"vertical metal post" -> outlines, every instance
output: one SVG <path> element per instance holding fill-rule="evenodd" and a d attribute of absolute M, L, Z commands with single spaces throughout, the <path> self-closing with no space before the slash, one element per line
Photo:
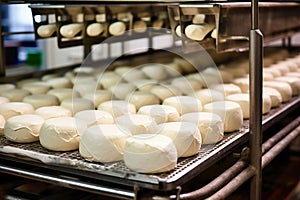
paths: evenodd
<path fill-rule="evenodd" d="M 250 200 L 261 200 L 261 192 L 262 170 L 261 164 L 262 148 L 262 85 L 262 72 L 263 40 L 263 36 L 259 29 L 258 23 L 259 11 L 259 7 L 258 0 L 252 0 L 251 5 L 251 19 L 250 42 L 250 51 L 249 55 L 250 65 L 250 125 L 250 163 L 255 169 L 255 176 L 251 178 L 250 193 Z"/>
<path fill-rule="evenodd" d="M 4 40 L 3 32 L 2 21 L 2 5 L 0 1 L 0 10 L 1 8 L 0 13 L 0 77 L 5 76 L 5 57 Z"/>

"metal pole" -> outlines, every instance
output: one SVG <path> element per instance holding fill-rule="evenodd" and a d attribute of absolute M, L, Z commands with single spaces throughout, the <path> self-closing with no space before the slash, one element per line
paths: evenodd
<path fill-rule="evenodd" d="M 250 65 L 250 125 L 250 163 L 255 171 L 255 175 L 251 178 L 250 189 L 250 200 L 260 200 L 261 198 L 262 166 L 261 168 L 262 146 L 262 70 L 263 40 L 263 36 L 259 29 L 258 23 L 259 15 L 259 7 L 258 0 L 251 0 L 251 19 L 250 42 L 250 51 L 249 55 Z"/>

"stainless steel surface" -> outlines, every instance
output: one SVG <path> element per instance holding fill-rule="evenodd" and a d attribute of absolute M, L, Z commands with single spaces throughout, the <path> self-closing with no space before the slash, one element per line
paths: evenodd
<path fill-rule="evenodd" d="M 251 27 L 256 29 L 250 30 L 250 50 L 249 54 L 250 66 L 250 124 L 250 164 L 255 170 L 255 176 L 251 178 L 250 195 L 250 199 L 255 200 L 261 199 L 261 193 L 262 171 L 261 167 L 262 145 L 262 80 L 262 73 L 263 41 L 263 36 L 259 29 L 257 29 L 258 23 L 257 19 L 258 17 L 258 12 L 253 12 L 252 15 L 257 15 L 254 17 L 252 17 L 252 25 Z"/>
<path fill-rule="evenodd" d="M 249 49 L 249 30 L 251 26 L 251 3 L 246 3 L 227 2 L 225 3 L 214 3 L 192 4 L 180 4 L 180 8 L 182 29 L 183 31 L 187 25 L 191 23 L 191 17 L 187 17 L 197 14 L 205 14 L 208 16 L 214 17 L 218 34 L 216 39 L 213 39 L 209 36 L 202 41 L 198 41 L 199 44 L 207 48 L 216 48 L 217 52 L 232 51 L 243 51 Z M 284 2 L 278 3 L 269 3 L 265 2 L 263 3 L 259 3 L 259 12 L 260 16 L 256 23 L 260 23 L 260 29 L 264 35 L 264 42 L 267 43 L 275 40 L 293 35 L 300 30 L 300 24 L 298 12 L 300 8 L 300 3 L 288 3 Z M 188 39 L 184 35 L 183 40 L 183 44 L 187 52 L 194 51 L 195 45 Z M 182 32 L 183 36 L 184 32 Z"/>
<path fill-rule="evenodd" d="M 97 185 L 92 183 L 84 182 L 77 180 L 73 180 L 56 176 L 52 176 L 48 174 L 43 174 L 35 171 L 31 171 L 18 168 L 4 165 L 5 164 L 0 164 L 0 172 L 3 172 L 8 174 L 15 175 L 25 178 L 27 178 L 40 181 L 65 187 L 75 189 L 83 190 L 89 192 L 91 192 L 115 198 L 122 199 L 126 200 L 135 198 L 133 192 L 128 191 L 124 191 L 119 188 L 117 189 L 110 187 L 106 187 Z"/>

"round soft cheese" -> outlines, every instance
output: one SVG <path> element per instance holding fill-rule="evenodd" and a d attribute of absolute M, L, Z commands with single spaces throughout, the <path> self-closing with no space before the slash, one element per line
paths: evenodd
<path fill-rule="evenodd" d="M 133 29 L 135 32 L 142 33 L 146 31 L 147 29 L 147 24 L 146 22 L 142 20 L 137 20 L 139 21 L 135 21 L 133 24 Z"/>
<path fill-rule="evenodd" d="M 0 95 L 0 104 L 6 103 L 10 102 L 8 98 L 4 97 L 1 97 Z"/>
<path fill-rule="evenodd" d="M 143 134 L 139 135 L 136 135 L 129 138 L 126 141 L 124 149 L 124 159 L 125 165 L 130 169 L 142 173 L 157 173 L 166 172 L 171 170 L 175 168 L 177 161 L 177 151 L 175 145 L 172 140 L 168 137 L 163 135 L 157 134 Z"/>
<path fill-rule="evenodd" d="M 248 93 L 249 91 L 249 84 L 250 86 L 249 78 L 247 77 L 243 77 L 241 78 L 237 78 L 233 80 L 233 83 L 238 86 L 240 87 L 242 93 Z"/>
<path fill-rule="evenodd" d="M 174 62 L 168 62 L 170 63 L 165 63 L 164 65 L 169 77 L 177 77 L 182 75 L 181 72 L 182 74 L 182 70 L 178 63 Z"/>
<path fill-rule="evenodd" d="M 17 82 L 16 84 L 17 88 L 23 88 L 21 87 L 25 84 L 36 82 L 40 82 L 41 81 L 37 78 L 30 78 L 26 79 L 23 79 Z"/>
<path fill-rule="evenodd" d="M 241 93 L 241 90 L 239 86 L 229 83 L 227 84 L 218 84 L 213 86 L 212 89 L 216 90 L 224 94 L 225 97 L 232 94 L 236 94 Z"/>
<path fill-rule="evenodd" d="M 155 95 L 153 93 L 140 91 L 135 91 L 127 96 L 126 99 L 128 102 L 133 104 L 137 107 L 135 108 L 138 109 L 142 107 L 142 106 L 158 104 L 160 103 L 160 99 Z"/>
<path fill-rule="evenodd" d="M 138 90 L 143 91 L 150 91 L 153 87 L 153 86 L 157 85 L 158 82 L 156 80 L 144 79 L 139 79 L 141 80 L 136 80 L 132 82 L 131 83 L 135 85 Z"/>
<path fill-rule="evenodd" d="M 189 79 L 182 77 L 178 78 L 176 78 L 172 80 L 171 85 L 175 86 L 175 87 L 179 88 L 179 89 L 182 93 L 186 95 L 198 90 L 202 88 L 202 86 L 200 82 L 194 79 Z"/>
<path fill-rule="evenodd" d="M 101 73 L 98 77 L 98 83 L 105 89 L 107 89 L 117 84 L 122 82 L 123 80 L 121 76 L 114 72 L 103 72 L 105 73 Z"/>
<path fill-rule="evenodd" d="M 190 24 L 192 25 L 188 25 L 185 29 L 185 33 L 187 37 L 193 40 L 199 41 L 203 40 L 208 33 L 212 31 L 215 27 L 215 25 L 211 24 L 200 24 L 202 25 Z"/>
<path fill-rule="evenodd" d="M 272 74 L 274 78 L 281 76 L 282 76 L 282 74 L 280 70 L 276 68 L 272 68 L 271 67 L 267 68 L 263 68 L 263 73 L 267 72 L 265 73 L 271 73 Z"/>
<path fill-rule="evenodd" d="M 263 87 L 263 94 L 268 95 L 270 97 L 271 101 L 271 107 L 276 107 L 280 106 L 280 105 L 282 101 L 282 97 L 280 93 L 275 89 L 270 87 Z"/>
<path fill-rule="evenodd" d="M 223 93 L 220 92 L 215 90 L 209 89 L 201 89 L 203 90 L 199 90 L 194 93 L 190 94 L 190 96 L 193 96 L 201 101 L 202 105 L 203 105 L 216 101 L 222 101 L 224 100 L 224 96 Z"/>
<path fill-rule="evenodd" d="M 69 24 L 61 26 L 60 30 L 60 34 L 64 37 L 68 38 L 72 38 L 76 36 L 77 34 L 81 32 L 83 28 L 83 24 L 81 23 L 71 23 L 73 24 Z"/>
<path fill-rule="evenodd" d="M 28 91 L 32 94 L 46 94 L 50 88 L 50 85 L 46 84 L 48 83 L 42 82 L 34 82 L 32 83 L 28 83 L 23 85 L 22 88 L 23 89 Z"/>
<path fill-rule="evenodd" d="M 56 24 L 45 24 L 47 25 L 42 25 L 37 28 L 37 33 L 40 37 L 44 38 L 51 37 L 56 30 L 57 26 L 56 28 Z"/>
<path fill-rule="evenodd" d="M 104 24 L 103 26 L 101 23 L 91 23 L 93 24 L 89 24 L 86 29 L 86 32 L 88 36 L 93 37 L 100 36 L 98 35 L 102 34 L 105 30 Z"/>
<path fill-rule="evenodd" d="M 176 96 L 167 98 L 163 101 L 163 105 L 168 105 L 173 107 L 177 109 L 177 110 L 180 115 L 193 112 L 198 112 L 202 111 L 202 104 L 200 100 L 196 98 L 188 96 Z"/>
<path fill-rule="evenodd" d="M 55 78 L 61 77 L 63 75 L 59 74 L 46 74 L 42 76 L 41 79 L 41 80 L 46 82 L 48 80 Z"/>
<path fill-rule="evenodd" d="M 158 132 L 156 133 L 167 136 L 172 139 L 176 147 L 178 157 L 186 157 L 194 155 L 198 153 L 201 147 L 202 141 L 201 135 L 197 125 L 193 123 L 187 122 L 171 122 L 167 123 L 159 124 L 158 128 Z"/>
<path fill-rule="evenodd" d="M 286 64 L 282 63 L 277 63 L 270 66 L 271 69 L 275 68 L 273 69 L 278 69 L 281 73 L 283 75 L 286 73 L 290 72 L 290 71 Z"/>
<path fill-rule="evenodd" d="M 222 119 L 217 115 L 212 113 L 204 112 L 196 112 L 192 113 L 188 113 L 181 116 L 181 121 L 184 122 L 190 122 L 196 124 L 200 132 L 203 144 L 213 144 L 218 142 L 223 139 L 224 133 L 224 127 Z"/>
<path fill-rule="evenodd" d="M 40 107 L 47 106 L 54 106 L 59 105 L 59 101 L 57 97 L 53 95 L 47 94 L 34 94 L 36 95 L 31 95 L 24 97 L 23 102 L 25 102 L 30 104 L 36 109 Z"/>
<path fill-rule="evenodd" d="M 0 84 L 0 93 L 4 91 L 11 90 L 11 89 L 15 89 L 16 86 L 13 84 L 7 83 L 3 83 L 5 84 Z"/>
<path fill-rule="evenodd" d="M 100 104 L 97 109 L 100 110 L 106 111 L 110 113 L 115 118 L 122 115 L 127 114 L 134 114 L 136 113 L 136 109 L 135 105 L 130 103 L 126 101 L 120 100 L 109 100 L 111 101 L 107 101 Z"/>
<path fill-rule="evenodd" d="M 295 77 L 300 78 L 300 72 L 289 72 L 287 73 L 283 76 L 290 77 Z"/>
<path fill-rule="evenodd" d="M 84 158 L 89 161 L 100 162 L 111 162 L 116 161 L 123 160 L 123 153 L 126 140 L 130 135 L 130 133 L 125 131 L 121 129 L 115 124 L 100 124 L 102 125 L 97 125 L 87 128 L 82 135 L 80 140 L 79 149 L 80 155 Z"/>
<path fill-rule="evenodd" d="M 132 69 L 122 74 L 122 78 L 126 81 L 128 82 L 132 82 L 138 80 L 145 79 L 147 78 L 145 74 L 139 69 Z"/>
<path fill-rule="evenodd" d="M 192 20 L 192 23 L 195 24 L 201 24 L 205 23 L 205 17 L 207 17 L 203 14 L 198 14 L 194 15 L 194 16 Z"/>
<path fill-rule="evenodd" d="M 20 115 L 9 118 L 6 122 L 4 128 L 4 135 L 8 140 L 19 143 L 27 143 L 34 142 L 39 140 L 39 132 L 41 127 L 45 120 L 40 116 L 31 114 L 23 114 L 25 115 Z"/>
<path fill-rule="evenodd" d="M 26 90 L 22 89 L 13 89 L 5 91 L 4 91 L 0 93 L 0 96 L 8 98 L 11 102 L 21 102 L 23 99 L 25 97 L 31 94 L 30 93 L 30 92 Z"/>
<path fill-rule="evenodd" d="M 124 35 L 123 34 L 125 33 L 126 29 L 126 24 L 124 22 L 118 21 L 119 22 L 115 22 L 111 24 L 110 23 L 109 29 L 109 33 L 114 36 Z"/>
<path fill-rule="evenodd" d="M 30 104 L 22 102 L 10 102 L 6 103 L 0 104 L 0 113 L 6 120 L 10 118 L 11 117 L 19 115 L 28 114 L 32 114 L 34 111 L 34 107 Z"/>
<path fill-rule="evenodd" d="M 272 81 L 264 81 L 263 84 L 264 87 L 270 87 L 275 89 L 280 93 L 282 98 L 282 102 L 286 102 L 290 100 L 292 97 L 292 90 L 291 86 L 287 83 L 286 82 Z"/>
<path fill-rule="evenodd" d="M 152 24 L 152 28 L 155 30 L 159 30 L 159 29 L 163 28 L 164 23 L 165 23 L 163 19 L 156 19 L 158 20 L 154 20 Z"/>
<path fill-rule="evenodd" d="M 50 85 L 53 88 L 70 88 L 72 87 L 72 83 L 71 82 L 68 78 L 62 77 L 57 77 L 59 78 L 54 78 L 46 81 L 46 83 Z"/>
<path fill-rule="evenodd" d="M 175 29 L 175 32 L 178 37 L 181 37 L 182 35 L 181 30 L 181 26 L 179 25 L 177 25 Z"/>
<path fill-rule="evenodd" d="M 236 131 L 240 129 L 243 123 L 243 115 L 242 110 L 239 104 L 234 102 L 228 101 L 216 101 L 218 102 L 214 102 L 204 105 L 204 111 L 207 112 L 211 112 L 219 115 L 223 121 L 224 125 L 224 132 L 231 132 Z"/>
<path fill-rule="evenodd" d="M 238 103 L 240 106 L 242 110 L 243 115 L 243 119 L 249 119 L 250 115 L 250 94 L 248 93 L 244 93 L 240 94 L 236 94 L 230 95 L 226 97 L 226 100 Z M 263 95 L 262 108 L 262 114 L 265 114 L 269 112 L 271 108 L 271 100 L 269 96 L 270 95 L 265 94 Z"/>
<path fill-rule="evenodd" d="M 217 79 L 221 80 L 218 82 L 225 83 L 231 83 L 234 77 L 234 76 L 231 72 L 226 70 L 226 68 L 222 69 L 219 69 L 215 67 L 210 67 L 206 68 L 206 69 L 202 71 L 203 76 L 206 77 L 207 75 L 211 75 L 212 76 L 216 79 L 219 80 Z"/>
<path fill-rule="evenodd" d="M 96 90 L 95 92 L 91 93 L 90 93 L 83 95 L 83 98 L 88 99 L 94 102 L 94 104 L 96 108 L 102 103 L 106 101 L 108 101 L 112 99 L 113 95 L 111 91 L 107 90 Z"/>
<path fill-rule="evenodd" d="M 155 133 L 157 129 L 157 125 L 154 119 L 150 116 L 139 114 L 126 114 L 128 115 L 123 115 L 116 118 L 115 119 L 115 123 L 119 125 L 120 127 L 124 127 L 130 131 L 132 135 L 143 134 L 150 134 Z"/>
<path fill-rule="evenodd" d="M 157 86 L 153 86 L 151 90 L 149 91 L 154 94 L 158 97 L 159 97 L 161 101 L 165 100 L 165 99 L 170 97 L 182 95 L 182 92 L 176 87 L 172 85 L 155 85 Z"/>
<path fill-rule="evenodd" d="M 80 95 L 77 91 L 70 88 L 58 88 L 56 89 L 52 89 L 47 92 L 47 94 L 53 95 L 57 97 L 59 100 L 61 102 L 66 99 L 78 98 Z"/>
<path fill-rule="evenodd" d="M 97 110 L 84 110 L 79 112 L 74 115 L 75 119 L 78 119 L 83 121 L 86 123 L 87 127 L 90 127 L 95 125 L 104 124 L 110 124 L 114 123 L 114 120 L 111 114 L 105 111 Z"/>
<path fill-rule="evenodd" d="M 80 134 L 82 131 L 83 133 L 85 129 L 84 124 L 80 123 L 80 121 L 72 117 L 59 117 L 57 118 L 53 118 L 46 120 L 45 121 L 40 130 L 40 136 L 39 134 L 40 143 L 44 148 L 55 151 L 66 151 L 75 150 L 79 148 Z"/>
<path fill-rule="evenodd" d="M 100 89 L 100 88 L 97 82 L 95 81 L 96 80 L 87 82 L 83 81 L 78 81 L 74 82 L 73 90 L 77 91 L 80 95 L 80 96 L 84 96 L 86 94 L 90 94 L 94 92 L 96 91 L 94 90 Z"/>
<path fill-rule="evenodd" d="M 61 106 L 44 106 L 46 107 L 41 107 L 35 110 L 34 113 L 34 114 L 38 115 L 42 117 L 46 120 L 51 118 L 64 117 L 70 117 L 72 116 L 72 112 L 68 109 L 65 108 Z"/>
<path fill-rule="evenodd" d="M 187 60 L 179 57 L 175 57 L 173 60 L 173 62 L 179 65 L 183 73 L 188 74 L 195 72 L 196 70 L 195 66 L 193 66 L 193 64 Z"/>
<path fill-rule="evenodd" d="M 164 68 L 164 66 L 160 64 L 152 63 L 154 64 L 148 64 L 144 65 L 141 69 L 148 78 L 151 79 L 159 81 L 161 81 L 167 78 L 168 74 Z"/>
<path fill-rule="evenodd" d="M 300 94 L 300 78 L 295 77 L 281 76 L 283 77 L 278 77 L 274 79 L 274 81 L 285 82 L 287 83 L 291 86 L 292 90 L 292 95 L 295 96 Z"/>
<path fill-rule="evenodd" d="M 6 122 L 5 118 L 0 114 L 0 135 L 2 135 L 3 134 L 4 126 Z"/>
<path fill-rule="evenodd" d="M 73 115 L 80 111 L 87 110 L 91 110 L 95 108 L 94 105 L 94 104 L 91 100 L 80 98 L 74 98 L 70 99 L 66 99 L 62 101 L 60 105 L 72 111 Z"/>
<path fill-rule="evenodd" d="M 132 93 L 136 90 L 136 88 L 133 84 L 129 83 L 118 83 L 118 84 L 114 86 L 109 88 L 109 90 L 113 93 L 114 97 L 120 100 L 125 100 L 128 95 Z"/>
<path fill-rule="evenodd" d="M 177 109 L 171 106 L 165 105 L 147 105 L 149 106 L 145 106 L 141 107 L 138 111 L 138 114 L 141 114 L 151 116 L 155 120 L 157 124 L 159 124 L 167 122 L 175 122 L 179 121 L 180 117 L 179 113 L 178 113 Z"/>

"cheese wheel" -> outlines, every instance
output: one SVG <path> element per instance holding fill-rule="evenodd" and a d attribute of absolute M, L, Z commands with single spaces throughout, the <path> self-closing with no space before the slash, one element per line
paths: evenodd
<path fill-rule="evenodd" d="M 83 30 L 83 24 L 79 23 L 74 23 L 70 24 L 64 25 L 60 27 L 60 33 L 63 37 L 68 38 L 72 38 L 74 37 Z"/>
<path fill-rule="evenodd" d="M 94 104 L 96 108 L 102 103 L 106 101 L 108 101 L 112 99 L 113 95 L 111 91 L 107 90 L 96 90 L 95 92 L 91 93 L 90 93 L 83 95 L 83 98 L 88 99 L 94 102 Z"/>
<path fill-rule="evenodd" d="M 86 128 L 84 124 L 72 117 L 60 117 L 56 118 L 53 118 L 45 120 L 40 130 L 39 138 L 40 140 L 40 144 L 45 148 L 54 151 L 68 151 L 75 150 L 79 148 L 80 135 Z"/>
<path fill-rule="evenodd" d="M 154 119 L 154 118 L 151 117 L 146 115 L 138 114 L 126 114 L 128 115 L 123 115 L 116 118 L 115 119 L 115 123 L 119 125 L 119 126 L 129 130 L 130 131 L 132 135 L 143 134 L 150 134 L 155 133 L 157 129 L 157 125 Z"/>
<path fill-rule="evenodd" d="M 200 132 L 202 140 L 202 144 L 213 144 L 218 142 L 222 140 L 224 135 L 224 125 L 222 119 L 217 115 L 212 113 L 204 112 L 195 112 L 193 113 L 188 113 L 181 116 L 181 121 L 184 122 L 190 122 L 196 124 Z"/>
<path fill-rule="evenodd" d="M 124 22 L 118 21 L 119 22 L 115 22 L 111 24 L 110 23 L 109 29 L 109 33 L 114 36 L 119 36 L 124 34 L 126 30 L 126 26 Z"/>
<path fill-rule="evenodd" d="M 163 105 L 168 105 L 173 107 L 177 109 L 178 113 L 181 115 L 188 113 L 194 112 L 198 112 L 202 111 L 202 104 L 200 100 L 196 98 L 188 96 L 176 96 L 167 98 L 163 101 Z"/>
<path fill-rule="evenodd" d="M 201 24 L 205 23 L 205 17 L 207 17 L 203 14 L 197 14 L 193 16 L 192 23 L 195 24 Z"/>
<path fill-rule="evenodd" d="M 179 57 L 175 57 L 173 60 L 174 63 L 178 64 L 181 69 L 183 73 L 188 74 L 195 72 L 196 70 L 195 66 L 190 62 L 185 59 Z"/>
<path fill-rule="evenodd" d="M 212 31 L 215 27 L 215 25 L 211 24 L 200 24 L 202 25 L 190 24 L 192 25 L 188 25 L 185 29 L 185 33 L 187 37 L 193 40 L 199 41 L 203 40 L 208 33 Z"/>
<path fill-rule="evenodd" d="M 159 81 L 166 80 L 164 79 L 168 78 L 168 74 L 163 65 L 161 64 L 151 63 L 153 64 L 147 64 L 143 66 L 142 67 L 141 69 L 142 71 L 148 78 Z"/>
<path fill-rule="evenodd" d="M 45 82 L 51 79 L 60 77 L 63 75 L 59 74 L 46 74 L 41 77 L 41 81 L 44 81 Z"/>
<path fill-rule="evenodd" d="M 138 109 L 143 106 L 149 105 L 158 104 L 160 103 L 160 99 L 155 95 L 149 92 L 136 91 L 131 94 L 129 94 L 126 98 L 126 100 L 130 103 L 134 104 L 136 108 L 137 109 Z"/>
<path fill-rule="evenodd" d="M 171 85 L 175 86 L 175 87 L 179 88 L 179 89 L 182 93 L 186 95 L 198 90 L 202 88 L 202 86 L 200 82 L 194 79 L 187 79 L 183 77 L 179 77 L 172 80 Z"/>
<path fill-rule="evenodd" d="M 127 139 L 124 148 L 124 159 L 125 165 L 130 169 L 142 173 L 160 173 L 169 171 L 175 168 L 177 161 L 177 151 L 175 145 L 172 140 L 168 137 L 163 135 L 157 134 L 142 134 L 140 135 L 136 135 L 131 137 Z"/>
<path fill-rule="evenodd" d="M 219 84 L 212 86 L 212 89 L 216 90 L 224 94 L 225 97 L 232 94 L 236 94 L 241 93 L 241 90 L 239 86 L 238 88 L 238 86 L 231 83 L 227 83 L 229 84 Z"/>
<path fill-rule="evenodd" d="M 137 69 L 132 69 L 122 74 L 122 78 L 126 81 L 128 82 L 132 82 L 138 80 L 145 79 L 147 78 L 145 74 L 141 70 Z"/>
<path fill-rule="evenodd" d="M 129 83 L 118 83 L 118 84 L 114 86 L 109 88 L 109 89 L 113 94 L 115 98 L 121 100 L 125 100 L 128 95 L 132 93 L 136 90 L 136 88 L 133 84 Z"/>
<path fill-rule="evenodd" d="M 211 37 L 215 39 L 217 39 L 218 33 L 217 27 L 216 29 L 215 27 L 211 33 Z"/>
<path fill-rule="evenodd" d="M 28 114 L 32 114 L 34 111 L 34 109 L 32 105 L 27 103 L 21 102 L 10 102 L 6 103 L 0 104 L 0 113 L 6 120 L 10 118 L 11 117 L 19 115 Z"/>
<path fill-rule="evenodd" d="M 7 103 L 9 102 L 9 99 L 5 97 L 1 97 L 0 95 L 0 104 Z"/>
<path fill-rule="evenodd" d="M 280 93 L 282 98 L 282 102 L 286 102 L 290 100 L 292 97 L 292 90 L 291 86 L 287 83 L 286 82 L 270 81 L 264 81 L 263 84 L 264 87 L 270 87 L 275 89 Z"/>
<path fill-rule="evenodd" d="M 69 109 L 72 113 L 73 115 L 77 113 L 78 112 L 85 110 L 91 110 L 95 108 L 94 105 L 94 104 L 91 100 L 80 98 L 73 98 L 71 99 L 66 99 L 62 101 L 60 105 L 65 108 Z"/>
<path fill-rule="evenodd" d="M 47 94 L 53 95 L 57 97 L 59 100 L 61 102 L 66 99 L 77 98 L 81 95 L 77 92 L 77 91 L 70 88 L 58 88 L 56 89 L 52 89 L 47 92 Z"/>
<path fill-rule="evenodd" d="M 128 66 L 124 65 L 126 66 L 118 66 L 114 69 L 113 73 L 115 73 L 121 76 L 126 73 L 134 69 L 133 68 L 132 66 Z"/>
<path fill-rule="evenodd" d="M 28 83 L 23 85 L 22 88 L 23 89 L 28 91 L 32 94 L 46 94 L 50 88 L 50 85 L 46 84 L 48 83 L 40 82 L 34 82 L 32 83 Z"/>
<path fill-rule="evenodd" d="M 226 97 L 226 100 L 238 103 L 242 109 L 243 119 L 249 119 L 250 115 L 250 94 L 246 93 L 242 93 L 244 94 L 236 94 L 230 95 Z M 262 114 L 267 114 L 271 109 L 271 100 L 268 94 L 263 94 L 262 98 Z"/>
<path fill-rule="evenodd" d="M 37 78 L 30 78 L 26 79 L 23 79 L 17 82 L 16 84 L 17 88 L 23 88 L 21 87 L 25 84 L 36 82 L 40 82 L 41 81 Z"/>
<path fill-rule="evenodd" d="M 170 85 L 156 85 L 158 86 L 153 86 L 153 88 L 149 91 L 154 94 L 158 97 L 159 97 L 161 101 L 162 101 L 167 98 L 174 96 L 178 96 L 183 94 L 182 93 L 177 87 Z"/>
<path fill-rule="evenodd" d="M 268 67 L 270 68 L 263 68 L 263 74 L 264 72 L 271 73 L 272 74 L 274 78 L 281 76 L 282 76 L 282 74 L 280 70 L 276 68 Z"/>
<path fill-rule="evenodd" d="M 271 68 L 278 69 L 281 73 L 281 75 L 284 75 L 286 73 L 290 72 L 290 71 L 286 64 L 281 62 L 274 64 L 269 67 Z"/>
<path fill-rule="evenodd" d="M 249 79 L 248 77 L 243 77 L 241 78 L 237 78 L 233 80 L 233 83 L 236 85 L 240 87 L 242 93 L 247 93 L 249 92 L 249 88 L 250 84 Z"/>
<path fill-rule="evenodd" d="M 98 77 L 98 83 L 105 89 L 107 89 L 122 82 L 123 81 L 121 76 L 116 73 L 112 72 L 103 72 L 105 73 L 101 73 Z"/>
<path fill-rule="evenodd" d="M 37 33 L 40 37 L 44 38 L 51 37 L 56 30 L 56 24 L 45 24 L 47 25 L 42 25 L 37 28 Z"/>
<path fill-rule="evenodd" d="M 291 77 L 295 77 L 300 78 L 300 72 L 289 72 L 287 73 L 283 76 Z"/>
<path fill-rule="evenodd" d="M 210 67 L 206 68 L 206 69 L 202 71 L 203 76 L 206 77 L 207 75 L 211 75 L 212 76 L 216 78 L 214 79 L 221 80 L 218 82 L 225 83 L 231 83 L 234 77 L 232 73 L 229 72 L 231 71 L 227 71 L 226 68 L 222 69 L 219 69 L 215 67 L 216 68 L 212 67 Z"/>
<path fill-rule="evenodd" d="M 164 123 L 159 125 L 158 128 L 158 134 L 164 135 L 172 139 L 174 143 L 177 150 L 177 153 L 178 157 L 186 157 L 194 155 L 198 153 L 201 147 L 202 141 L 201 135 L 199 130 L 197 126 L 193 123 L 187 122 L 170 122 L 168 123 Z"/>
<path fill-rule="evenodd" d="M 283 77 L 278 77 L 275 79 L 273 80 L 287 83 L 291 86 L 292 90 L 292 95 L 295 96 L 300 94 L 300 78 L 295 77 L 281 76 Z"/>
<path fill-rule="evenodd" d="M 174 107 L 166 105 L 149 105 L 141 107 L 138 111 L 138 114 L 141 114 L 151 116 L 155 120 L 157 124 L 159 124 L 167 122 L 175 122 L 179 121 L 180 117 L 180 116 L 178 112 Z"/>
<path fill-rule="evenodd" d="M 215 90 L 209 89 L 201 89 L 203 90 L 199 90 L 194 93 L 190 94 L 190 96 L 193 96 L 201 101 L 202 105 L 203 105 L 216 101 L 222 101 L 224 100 L 224 96 L 223 93 L 219 92 Z"/>
<path fill-rule="evenodd" d="M 268 95 L 270 97 L 271 101 L 271 107 L 276 107 L 280 106 L 280 105 L 282 101 L 282 97 L 280 93 L 275 89 L 270 87 L 263 87 L 263 94 Z"/>
<path fill-rule="evenodd" d="M 70 117 L 72 116 L 72 112 L 69 110 L 61 106 L 44 106 L 39 108 L 34 111 L 34 114 L 38 115 L 42 117 L 46 120 L 51 118 L 64 117 Z"/>
<path fill-rule="evenodd" d="M 6 122 L 5 118 L 0 114 L 0 135 L 2 135 L 3 134 L 4 126 Z"/>
<path fill-rule="evenodd" d="M 88 36 L 93 37 L 99 36 L 101 34 L 105 31 L 105 29 L 104 25 L 103 25 L 99 23 L 91 23 L 93 24 L 89 24 L 86 29 L 86 32 Z"/>
<path fill-rule="evenodd" d="M 23 99 L 25 97 L 31 94 L 30 93 L 30 92 L 26 90 L 22 89 L 13 89 L 5 91 L 4 91 L 0 93 L 0 96 L 8 98 L 10 102 L 21 102 Z"/>
<path fill-rule="evenodd" d="M 228 101 L 216 101 L 218 102 L 214 102 L 204 105 L 204 111 L 207 112 L 211 112 L 216 114 L 220 116 L 224 124 L 224 132 L 231 132 L 236 131 L 240 129 L 243 123 L 243 115 L 242 110 L 239 104 L 234 102 Z"/>
<path fill-rule="evenodd" d="M 136 113 L 136 109 L 135 105 L 132 104 L 126 101 L 120 100 L 109 100 L 111 101 L 107 101 L 100 104 L 97 109 L 100 110 L 106 111 L 110 113 L 115 118 L 122 115 L 127 114 L 134 114 Z"/>
<path fill-rule="evenodd" d="M 177 25 L 175 29 L 175 32 L 178 37 L 181 37 L 182 35 L 181 30 L 181 26 L 179 25 Z"/>
<path fill-rule="evenodd" d="M 15 89 L 16 86 L 14 84 L 6 83 L 4 84 L 0 84 L 0 93 L 2 93 L 3 91 L 12 90 L 10 89 Z"/>
<path fill-rule="evenodd" d="M 79 112 L 74 115 L 75 119 L 77 119 L 81 120 L 86 123 L 86 126 L 89 127 L 96 125 L 103 124 L 110 124 L 114 123 L 114 120 L 111 114 L 105 111 L 97 110 L 84 110 Z"/>
<path fill-rule="evenodd" d="M 164 64 L 164 65 L 169 77 L 177 77 L 182 75 L 181 72 L 182 74 L 182 70 L 178 63 L 172 62 L 168 63 Z"/>
<path fill-rule="evenodd" d="M 20 143 L 27 143 L 34 142 L 39 140 L 39 132 L 41 127 L 45 120 L 40 116 L 31 114 L 23 114 L 25 115 L 20 115 L 9 118 L 6 122 L 4 128 L 4 136 L 9 140 L 13 142 Z"/>
<path fill-rule="evenodd" d="M 86 129 L 82 135 L 80 140 L 79 149 L 80 155 L 85 159 L 89 161 L 98 162 L 112 162 L 116 161 L 123 160 L 123 153 L 126 140 L 130 135 L 130 133 L 125 131 L 121 129 L 115 124 L 103 124 L 92 126 Z"/>
<path fill-rule="evenodd" d="M 158 20 L 154 20 L 152 24 L 152 28 L 155 30 L 159 30 L 159 29 L 163 28 L 164 24 L 165 23 L 163 19 L 156 19 Z"/>
<path fill-rule="evenodd" d="M 131 83 L 134 84 L 138 90 L 143 91 L 150 91 L 153 87 L 153 86 L 157 85 L 158 82 L 156 80 L 144 79 L 139 79 L 141 80 L 136 80 Z"/>
<path fill-rule="evenodd" d="M 36 109 L 40 107 L 47 106 L 54 106 L 59 105 L 59 101 L 57 97 L 53 95 L 47 94 L 34 94 L 36 95 L 32 95 L 26 96 L 22 101 L 30 104 Z"/>
<path fill-rule="evenodd" d="M 133 24 L 133 29 L 135 32 L 142 33 L 146 31 L 147 29 L 147 24 L 146 22 L 142 20 L 137 20 L 139 21 L 135 21 Z"/>
<path fill-rule="evenodd" d="M 64 77 L 57 77 L 59 78 L 54 78 L 46 81 L 47 85 L 48 84 L 53 88 L 71 88 L 72 86 L 72 84 L 70 80 Z"/>

